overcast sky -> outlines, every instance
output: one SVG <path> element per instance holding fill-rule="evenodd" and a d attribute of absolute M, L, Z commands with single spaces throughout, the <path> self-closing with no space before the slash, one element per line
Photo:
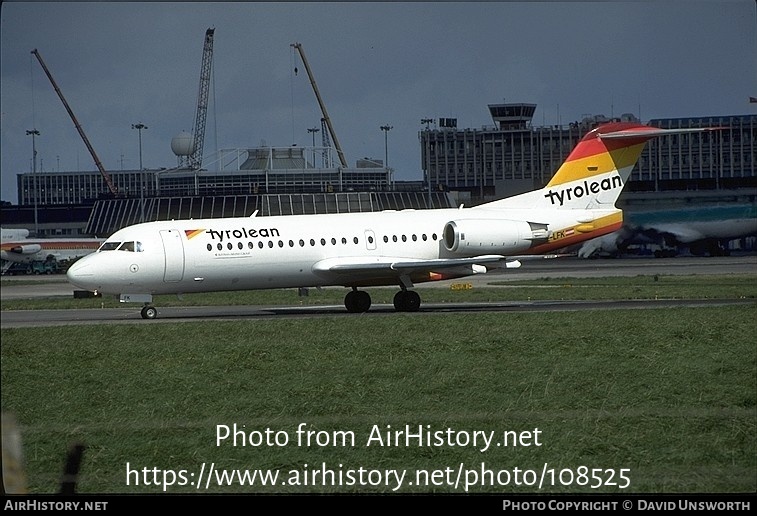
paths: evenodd
<path fill-rule="evenodd" d="M 149 128 L 142 132 L 143 165 L 148 168 L 171 167 L 178 163 L 169 146 L 174 135 L 192 129 L 196 110 L 203 42 L 206 29 L 214 26 L 213 83 L 207 120 L 205 157 L 219 149 L 313 144 L 308 128 L 320 127 L 321 114 L 306 73 L 290 43 L 301 42 L 350 167 L 361 157 L 385 158 L 383 125 L 394 126 L 388 135 L 388 162 L 400 180 L 421 180 L 419 133 L 422 118 L 457 117 L 459 129 L 493 125 L 486 104 L 506 102 L 537 103 L 534 125 L 568 123 L 589 114 L 619 115 L 630 111 L 645 122 L 652 118 L 755 114 L 757 105 L 748 103 L 749 96 L 757 97 L 757 12 L 755 0 L 671 1 L 639 2 L 339 2 L 335 3 L 181 2 L 3 2 L 0 23 L 2 200 L 17 202 L 16 174 L 32 171 L 32 141 L 25 131 L 37 128 L 38 172 L 97 170 L 92 158 L 31 50 L 39 51 L 107 171 L 139 167 L 139 138 L 132 125 L 141 122 Z"/>

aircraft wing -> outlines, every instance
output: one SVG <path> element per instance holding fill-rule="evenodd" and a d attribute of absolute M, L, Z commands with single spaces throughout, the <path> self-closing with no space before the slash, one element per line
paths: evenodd
<path fill-rule="evenodd" d="M 473 257 L 441 259 L 413 259 L 402 257 L 392 257 L 382 256 L 368 259 L 364 257 L 344 257 L 324 259 L 314 264 L 313 271 L 317 273 L 334 274 L 347 276 L 352 275 L 361 275 L 367 273 L 379 273 L 384 272 L 386 276 L 398 276 L 429 272 L 430 273 L 451 272 L 460 273 L 461 276 L 487 272 L 487 265 L 491 268 L 520 268 L 522 260 L 548 259 L 574 255 L 553 255 L 525 255 L 521 256 L 483 255 Z"/>
<path fill-rule="evenodd" d="M 359 258 L 342 257 L 322 260 L 313 265 L 313 271 L 318 272 L 350 274 L 372 271 L 384 271 L 389 273 L 394 272 L 398 274 L 408 274 L 413 272 L 424 271 L 433 272 L 463 266 L 468 266 L 502 262 L 509 259 L 502 255 L 482 255 L 476 257 L 444 259 L 430 259 L 424 260 L 382 256 L 369 259 L 363 257 Z"/>

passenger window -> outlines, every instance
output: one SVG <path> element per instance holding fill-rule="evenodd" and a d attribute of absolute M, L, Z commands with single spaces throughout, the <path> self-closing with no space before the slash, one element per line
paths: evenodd
<path fill-rule="evenodd" d="M 385 235 L 383 238 L 383 241 L 386 243 L 388 243 L 388 236 Z"/>
<path fill-rule="evenodd" d="M 207 250 L 210 251 L 212 250 L 212 246 L 211 244 L 207 244 Z"/>
<path fill-rule="evenodd" d="M 359 242 L 357 237 L 354 237 L 353 240 L 354 244 L 358 244 L 358 242 Z"/>

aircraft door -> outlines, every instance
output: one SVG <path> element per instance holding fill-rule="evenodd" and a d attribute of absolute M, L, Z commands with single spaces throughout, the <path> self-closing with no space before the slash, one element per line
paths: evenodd
<path fill-rule="evenodd" d="M 184 252 L 183 245 L 179 230 L 171 229 L 173 230 L 161 230 L 160 233 L 164 251 L 165 268 L 164 277 L 164 282 L 177 282 L 183 280 L 184 268 Z"/>
<path fill-rule="evenodd" d="M 365 232 L 366 246 L 368 250 L 375 250 L 376 248 L 376 240 L 374 232 L 371 230 L 365 230 Z"/>

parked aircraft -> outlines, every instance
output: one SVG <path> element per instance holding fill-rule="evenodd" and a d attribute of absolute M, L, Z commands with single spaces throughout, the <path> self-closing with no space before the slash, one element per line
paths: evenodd
<path fill-rule="evenodd" d="M 104 241 L 104 239 L 88 238 L 28 238 L 29 231 L 25 229 L 9 229 L 3 228 L 0 234 L 2 238 L 0 245 L 0 259 L 8 262 L 29 263 L 36 261 L 44 261 L 52 258 L 58 261 L 67 261 L 76 259 L 96 251 Z"/>
<path fill-rule="evenodd" d="M 67 272 L 69 281 L 78 288 L 119 296 L 120 301 L 144 303 L 142 318 L 153 319 L 159 314 L 152 304 L 153 295 L 159 294 L 302 287 L 341 286 L 350 288 L 344 302 L 348 312 L 366 312 L 371 306 L 371 296 L 360 287 L 398 284 L 400 289 L 393 299 L 397 311 L 418 311 L 421 301 L 418 293 L 410 289 L 417 283 L 461 277 L 487 272 L 491 268 L 520 266 L 520 259 L 543 255 L 620 229 L 623 212 L 614 205 L 647 140 L 657 136 L 710 129 L 665 130 L 633 123 L 612 123 L 598 127 L 585 135 L 544 188 L 470 208 L 288 216 L 159 221 L 139 224 L 116 231 L 96 252 L 77 261 Z"/>
<path fill-rule="evenodd" d="M 10 229 L 6 228 L 0 228 L 0 241 L 2 242 L 25 239 L 29 236 L 30 233 L 28 229 L 18 229 L 14 228 Z"/>
<path fill-rule="evenodd" d="M 729 254 L 728 242 L 748 237 L 757 237 L 757 207 L 753 204 L 735 204 L 737 205 L 709 206 L 671 210 L 661 210 L 638 212 L 626 212 L 624 225 L 619 231 L 585 242 L 577 252 L 578 256 L 589 258 L 600 256 L 615 256 L 623 254 L 630 245 L 651 245 L 657 248 L 653 250 L 655 257 L 670 257 L 687 250 L 694 256 L 717 256 Z"/>

